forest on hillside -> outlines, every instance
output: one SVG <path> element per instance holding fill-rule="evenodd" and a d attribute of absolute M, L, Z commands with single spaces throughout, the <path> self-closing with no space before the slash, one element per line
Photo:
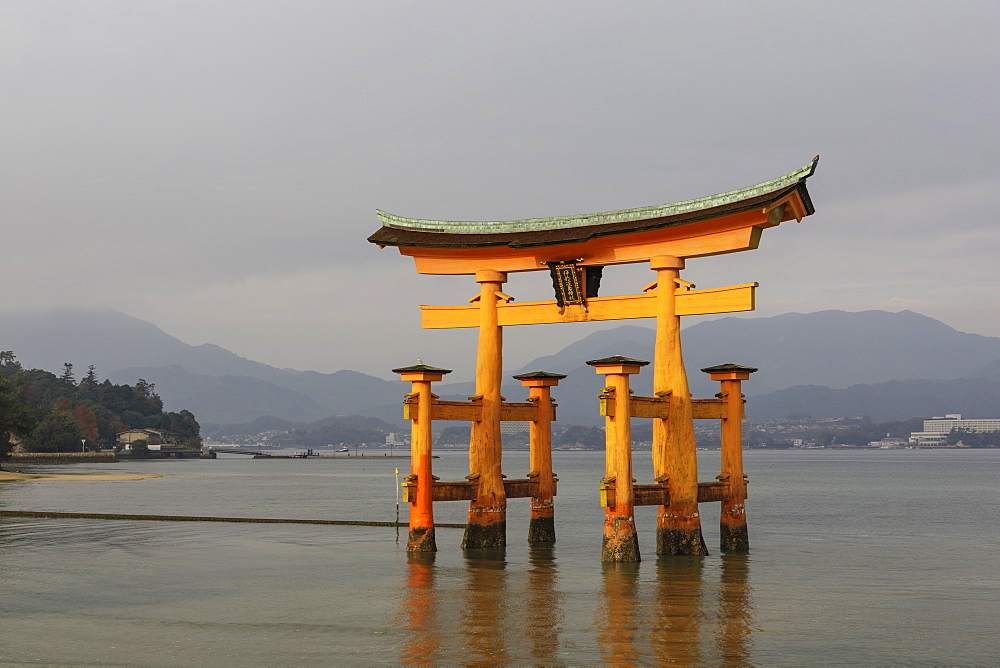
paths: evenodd
<path fill-rule="evenodd" d="M 107 380 L 99 381 L 94 366 L 90 365 L 81 380 L 76 379 L 72 363 L 65 363 L 61 375 L 38 369 L 24 369 L 12 351 L 0 351 L 0 456 L 7 454 L 15 446 L 26 452 L 78 452 L 82 449 L 94 450 L 115 447 L 117 433 L 133 428 L 151 428 L 169 431 L 179 435 L 182 444 L 200 447 L 200 426 L 191 411 L 163 412 L 163 403 L 152 384 L 140 379 L 133 385 L 116 385 Z"/>

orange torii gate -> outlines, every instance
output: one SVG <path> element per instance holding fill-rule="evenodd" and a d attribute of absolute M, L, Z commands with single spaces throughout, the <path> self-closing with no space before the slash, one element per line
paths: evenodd
<path fill-rule="evenodd" d="M 699 290 L 679 277 L 687 259 L 756 249 L 763 230 L 793 219 L 798 221 L 815 212 L 805 184 L 817 166 L 818 157 L 800 169 L 762 184 L 712 196 L 676 203 L 595 214 L 495 222 L 438 221 L 406 218 L 378 211 L 383 226 L 368 239 L 380 247 L 395 246 L 401 254 L 413 257 L 419 274 L 474 275 L 480 291 L 464 306 L 421 306 L 423 328 L 479 327 L 475 408 L 472 420 L 469 479 L 475 482 L 463 548 L 501 547 L 506 543 L 506 496 L 501 464 L 500 427 L 504 402 L 501 396 L 502 327 L 513 325 L 656 318 L 656 333 L 653 386 L 655 396 L 666 403 L 665 416 L 653 417 L 653 460 L 655 481 L 665 486 L 669 504 L 660 506 L 657 523 L 657 554 L 706 554 L 698 508 L 698 482 L 691 398 L 681 352 L 679 316 L 754 310 L 754 283 Z M 597 296 L 605 266 L 648 261 L 657 278 L 636 295 Z M 554 300 L 516 303 L 501 290 L 509 272 L 549 270 L 556 294 Z M 413 470 L 411 483 L 437 486 L 428 470 Z M 435 370 L 410 367 L 398 370 L 406 381 Z M 436 494 L 429 486 L 427 494 L 413 497 L 432 499 Z"/>

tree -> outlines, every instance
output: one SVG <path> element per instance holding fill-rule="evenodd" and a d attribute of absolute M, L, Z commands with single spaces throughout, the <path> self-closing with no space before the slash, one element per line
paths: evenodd
<path fill-rule="evenodd" d="M 435 439 L 438 445 L 448 444 L 467 445 L 470 441 L 470 427 L 467 425 L 450 425 L 440 430 Z"/>
<path fill-rule="evenodd" d="M 165 419 L 161 422 L 166 430 L 177 434 L 182 444 L 197 447 L 201 445 L 200 432 L 200 426 L 195 417 L 189 410 L 182 410 L 178 413 L 174 412 L 167 413 L 164 417 Z"/>
<path fill-rule="evenodd" d="M 98 393 L 99 385 L 96 374 L 94 365 L 89 365 L 87 373 L 83 379 L 79 382 L 79 396 L 89 400 L 96 400 Z"/>
<path fill-rule="evenodd" d="M 144 439 L 139 439 L 131 442 L 131 451 L 133 456 L 139 458 L 145 458 L 149 456 L 148 440 Z"/>
<path fill-rule="evenodd" d="M 93 441 L 98 438 L 98 432 L 97 419 L 93 411 L 89 410 L 86 406 L 80 405 L 75 407 L 73 412 L 75 421 L 81 433 L 87 438 Z"/>
<path fill-rule="evenodd" d="M 31 411 L 24 403 L 16 390 L 5 377 L 0 376 L 0 463 L 10 457 L 15 441 L 28 435 L 35 427 L 36 421 Z"/>
<path fill-rule="evenodd" d="M 7 384 L 6 394 L 16 396 L 17 402 L 33 420 L 27 427 L 19 426 L 12 437 L 3 432 L 5 454 L 11 450 L 11 442 L 19 442 L 25 450 L 33 452 L 79 452 L 81 438 L 106 447 L 114 445 L 117 434 L 129 428 L 159 428 L 177 433 L 185 444 L 197 447 L 200 443 L 200 428 L 194 415 L 188 411 L 177 413 L 163 413 L 163 401 L 156 393 L 154 384 L 141 379 L 133 386 L 113 384 L 108 380 L 98 383 L 94 365 L 90 365 L 79 384 L 74 383 L 73 363 L 65 362 L 61 375 L 38 369 L 23 369 L 11 351 L 0 351 L 0 376 Z M 0 417 L 0 428 L 14 420 L 12 409 L 5 407 Z M 16 421 L 21 424 L 23 415 L 18 411 Z M 12 400 L 8 395 L 5 399 L 9 404 Z"/>
<path fill-rule="evenodd" d="M 31 433 L 27 440 L 31 450 L 35 452 L 79 452 L 81 439 L 84 438 L 74 418 L 72 411 L 64 410 L 53 406 L 47 415 Z"/>
<path fill-rule="evenodd" d="M 21 363 L 17 361 L 12 351 L 0 351 L 0 368 L 5 372 L 5 375 L 11 375 L 22 369 Z"/>
<path fill-rule="evenodd" d="M 578 425 L 570 425 L 564 428 L 562 432 L 553 438 L 554 444 L 559 445 L 568 445 L 593 448 L 598 449 L 603 448 L 605 444 L 605 434 L 604 430 L 598 427 L 590 427 Z"/>
<path fill-rule="evenodd" d="M 60 379 L 64 384 L 72 386 L 76 385 L 75 379 L 73 371 L 73 363 L 65 362 L 63 366 L 64 370 L 60 378 Z"/>

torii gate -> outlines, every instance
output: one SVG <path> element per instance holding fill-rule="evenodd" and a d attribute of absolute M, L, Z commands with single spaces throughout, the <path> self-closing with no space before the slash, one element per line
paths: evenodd
<path fill-rule="evenodd" d="M 816 168 L 818 157 L 800 169 L 761 184 L 713 196 L 664 205 L 593 214 L 509 221 L 471 222 L 412 219 L 377 211 L 382 227 L 367 240 L 381 247 L 396 246 L 401 254 L 413 256 L 418 274 L 473 275 L 481 287 L 469 306 L 422 306 L 422 328 L 479 327 L 476 379 L 476 412 L 470 439 L 470 478 L 478 482 L 469 510 L 463 548 L 501 547 L 506 543 L 506 501 L 500 456 L 502 327 L 516 325 L 656 318 L 653 393 L 668 403 L 668 418 L 654 418 L 652 453 L 655 479 L 668 488 L 670 504 L 658 507 L 656 554 L 707 554 L 698 513 L 698 482 L 691 398 L 681 351 L 679 316 L 754 310 L 754 283 L 699 290 L 678 276 L 687 259 L 757 249 L 763 230 L 815 213 L 805 184 Z M 604 266 L 647 261 L 658 276 L 639 295 L 597 296 Z M 556 300 L 516 303 L 500 289 L 510 272 L 550 270 L 556 292 Z"/>

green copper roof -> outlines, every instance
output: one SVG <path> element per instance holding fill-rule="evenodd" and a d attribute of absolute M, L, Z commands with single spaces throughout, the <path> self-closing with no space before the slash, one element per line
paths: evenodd
<path fill-rule="evenodd" d="M 611 365 L 633 365 L 644 366 L 650 364 L 650 362 L 618 355 L 588 361 L 585 363 L 592 366 Z"/>
<path fill-rule="evenodd" d="M 788 188 L 813 175 L 819 157 L 799 169 L 783 176 L 752 186 L 720 194 L 675 203 L 599 213 L 505 221 L 443 221 L 407 218 L 377 210 L 378 217 L 384 226 L 393 228 L 429 232 L 442 232 L 456 234 L 489 234 L 540 231 L 609 224 L 679 215 L 729 204 Z"/>

